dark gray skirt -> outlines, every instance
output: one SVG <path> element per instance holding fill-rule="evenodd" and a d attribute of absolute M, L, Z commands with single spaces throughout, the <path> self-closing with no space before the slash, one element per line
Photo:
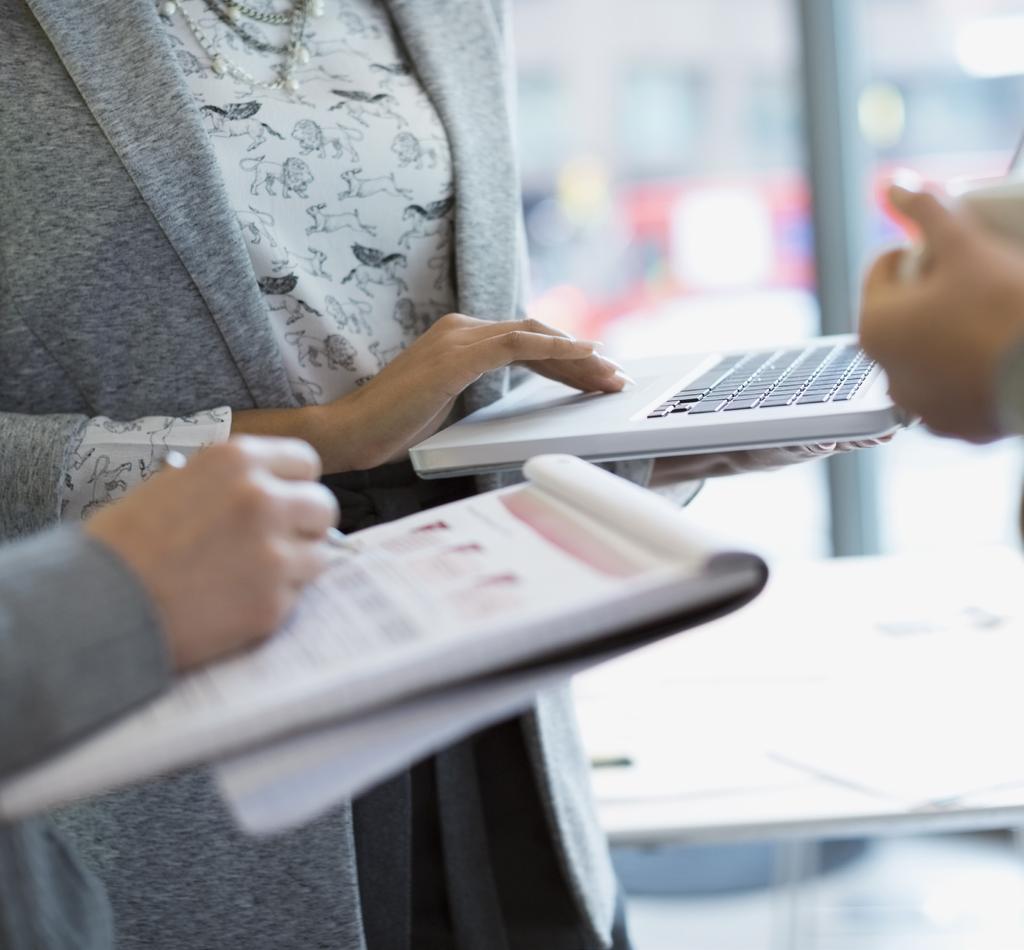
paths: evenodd
<path fill-rule="evenodd" d="M 587 946 L 585 932 L 554 846 L 518 719 L 494 726 L 441 752 L 365 794 L 352 804 L 361 906 L 368 950 L 581 950 Z M 473 479 L 419 480 L 407 463 L 365 472 L 331 476 L 323 480 L 341 502 L 343 531 L 354 531 L 466 497 L 476 492 Z M 614 949 L 630 950 L 620 903 Z"/>

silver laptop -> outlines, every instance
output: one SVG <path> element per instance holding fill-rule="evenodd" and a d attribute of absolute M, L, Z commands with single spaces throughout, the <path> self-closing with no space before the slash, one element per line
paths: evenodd
<path fill-rule="evenodd" d="M 859 349 L 855 336 L 823 337 L 798 346 L 692 354 L 682 353 L 627 362 L 625 370 L 638 384 L 619 394 L 584 394 L 537 376 L 500 400 L 441 431 L 411 450 L 412 465 L 421 477 L 432 478 L 519 468 L 532 455 L 565 452 L 594 462 L 875 438 L 895 431 L 907 421 L 888 396 L 888 382 L 880 369 Z"/>

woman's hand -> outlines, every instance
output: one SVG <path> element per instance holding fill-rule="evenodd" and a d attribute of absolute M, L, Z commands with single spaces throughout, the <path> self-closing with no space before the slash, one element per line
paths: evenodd
<path fill-rule="evenodd" d="M 829 443 L 805 446 L 796 446 L 683 456 L 656 460 L 650 486 L 655 489 L 669 486 L 680 482 L 731 475 L 773 471 L 804 462 L 823 459 L 834 455 L 888 443 L 893 436 L 887 436 L 880 439 L 867 440 L 845 443 Z"/>
<path fill-rule="evenodd" d="M 536 320 L 497 323 L 451 313 L 441 319 L 362 388 L 334 402 L 302 409 L 236 412 L 232 431 L 259 434 L 288 434 L 307 440 L 320 452 L 326 473 L 368 469 L 402 458 L 409 449 L 441 428 L 461 393 L 484 374 L 516 362 L 547 377 L 585 391 L 618 392 L 629 382 L 617 364 L 597 354 L 598 343 L 579 341 Z"/>

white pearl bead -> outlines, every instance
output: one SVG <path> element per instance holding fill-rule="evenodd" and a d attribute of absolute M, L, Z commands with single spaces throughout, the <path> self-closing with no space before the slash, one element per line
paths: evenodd
<path fill-rule="evenodd" d="M 158 9 L 159 15 L 168 18 L 173 17 L 177 10 L 177 4 L 171 0 L 165 0 L 167 1 L 160 4 Z"/>
<path fill-rule="evenodd" d="M 225 12 L 228 19 L 233 23 L 239 23 L 242 17 L 241 11 L 236 6 L 228 6 Z"/>
<path fill-rule="evenodd" d="M 223 76 L 227 74 L 228 70 L 228 64 L 222 57 L 216 56 L 212 62 L 212 70 L 219 76 Z"/>
<path fill-rule="evenodd" d="M 284 89 L 289 93 L 293 94 L 299 91 L 301 85 L 299 81 L 293 77 L 288 77 L 283 84 Z"/>
<path fill-rule="evenodd" d="M 310 15 L 315 18 L 318 18 L 323 16 L 325 12 L 325 7 L 322 0 L 311 0 L 310 5 Z"/>
<path fill-rule="evenodd" d="M 310 61 L 311 55 L 308 49 L 304 46 L 300 46 L 297 52 L 296 57 L 297 62 L 302 65 L 308 64 Z"/>

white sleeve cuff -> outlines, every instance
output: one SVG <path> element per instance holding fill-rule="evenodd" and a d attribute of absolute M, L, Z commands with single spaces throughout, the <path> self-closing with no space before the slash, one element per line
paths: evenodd
<path fill-rule="evenodd" d="M 184 417 L 154 416 L 124 422 L 98 417 L 91 419 L 83 431 L 81 440 L 71 453 L 61 484 L 61 518 L 66 521 L 83 520 L 99 508 L 115 500 L 153 474 L 170 451 L 178 451 L 187 457 L 208 446 L 226 441 L 231 433 L 232 414 L 229 407 L 219 407 Z"/>

